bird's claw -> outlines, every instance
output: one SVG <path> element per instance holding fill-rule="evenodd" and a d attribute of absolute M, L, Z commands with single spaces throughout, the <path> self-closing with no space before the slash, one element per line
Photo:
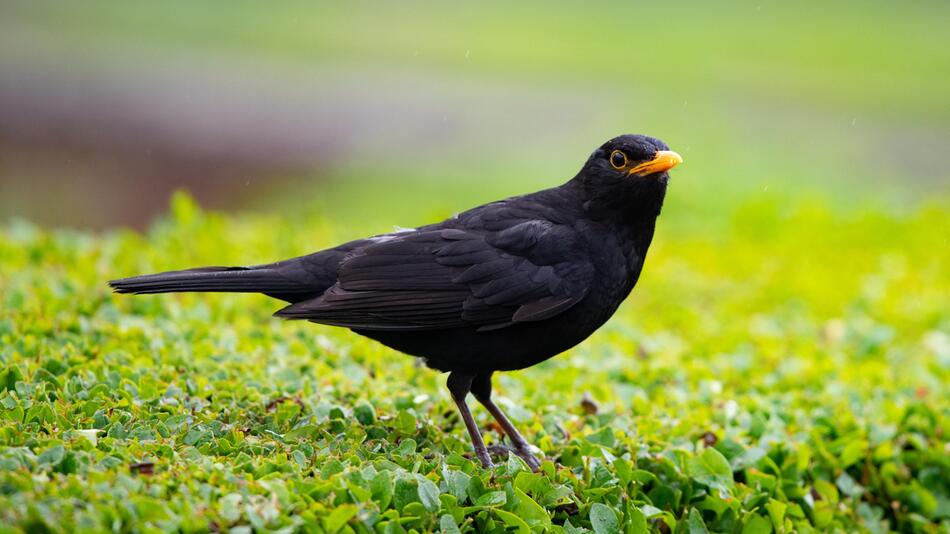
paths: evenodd
<path fill-rule="evenodd" d="M 502 444 L 494 444 L 488 447 L 489 452 L 498 456 L 506 457 L 509 453 L 513 453 L 522 459 L 534 473 L 540 470 L 540 460 L 535 456 L 527 445 L 522 447 L 514 446 L 510 446 Z"/>
<path fill-rule="evenodd" d="M 478 457 L 479 461 L 484 469 L 493 469 L 494 465 L 489 454 L 490 448 L 488 449 L 484 455 L 479 454 Z"/>

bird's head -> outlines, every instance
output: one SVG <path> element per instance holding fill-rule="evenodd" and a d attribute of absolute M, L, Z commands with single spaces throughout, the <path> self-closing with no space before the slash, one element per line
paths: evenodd
<path fill-rule="evenodd" d="M 586 194 L 594 203 L 621 209 L 641 210 L 647 215 L 654 211 L 658 214 L 664 198 L 669 178 L 668 171 L 683 161 L 682 157 L 672 151 L 662 140 L 642 135 L 622 135 L 608 141 L 594 151 L 573 181 L 581 185 Z"/>

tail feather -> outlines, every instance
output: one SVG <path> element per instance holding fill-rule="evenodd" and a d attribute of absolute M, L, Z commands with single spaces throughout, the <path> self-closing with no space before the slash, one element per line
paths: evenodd
<path fill-rule="evenodd" d="M 116 293 L 148 294 L 178 292 L 235 292 L 260 293 L 292 303 L 316 297 L 336 282 L 338 265 L 346 255 L 363 241 L 354 241 L 340 246 L 311 254 L 273 263 L 244 267 L 205 267 L 137 276 L 109 281 L 109 285 Z"/>
<path fill-rule="evenodd" d="M 247 292 L 283 295 L 314 292 L 315 288 L 288 277 L 273 268 L 235 267 L 205 267 L 138 276 L 108 281 L 109 286 L 117 293 L 148 294 L 176 292 Z"/>

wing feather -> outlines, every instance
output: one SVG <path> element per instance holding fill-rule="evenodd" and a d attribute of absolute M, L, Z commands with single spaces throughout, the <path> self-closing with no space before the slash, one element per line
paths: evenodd
<path fill-rule="evenodd" d="M 459 228 L 433 228 L 389 235 L 367 241 L 366 246 L 353 252 L 339 264 L 337 282 L 319 297 L 293 304 L 279 311 L 278 316 L 367 330 L 412 331 L 474 326 L 483 331 L 504 328 L 517 323 L 544 320 L 567 310 L 586 296 L 593 270 L 589 263 L 578 256 L 575 243 L 562 227 L 546 221 L 527 221 L 520 224 L 509 224 L 497 232 Z"/>

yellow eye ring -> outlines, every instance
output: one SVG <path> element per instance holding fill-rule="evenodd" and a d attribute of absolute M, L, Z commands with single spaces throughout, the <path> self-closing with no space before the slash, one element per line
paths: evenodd
<path fill-rule="evenodd" d="M 624 168 L 627 164 L 627 159 L 626 154 L 619 150 L 614 150 L 611 154 L 610 158 L 610 162 L 613 167 L 618 170 Z"/>

